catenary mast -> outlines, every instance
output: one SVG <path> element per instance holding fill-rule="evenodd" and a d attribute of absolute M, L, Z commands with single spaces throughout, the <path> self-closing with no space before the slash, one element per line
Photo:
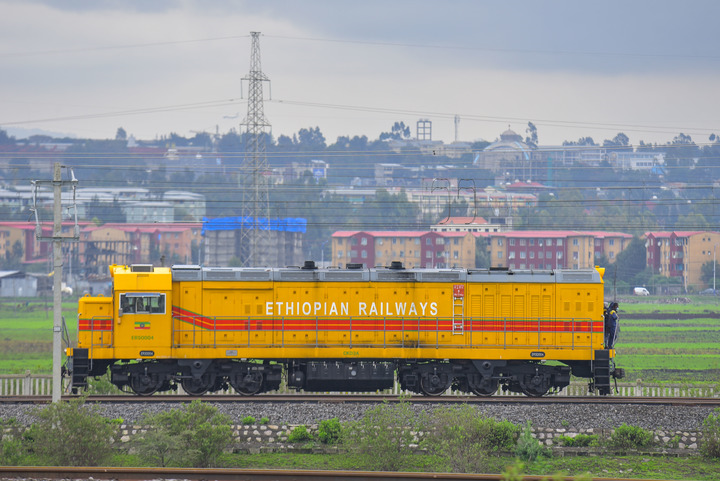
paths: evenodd
<path fill-rule="evenodd" d="M 240 126 L 245 128 L 244 133 L 245 154 L 240 173 L 240 187 L 242 191 L 242 207 L 241 211 L 243 219 L 240 238 L 241 259 L 244 266 L 258 266 L 265 263 L 259 251 L 267 247 L 269 234 L 268 227 L 270 217 L 268 177 L 269 171 L 266 153 L 266 141 L 271 126 L 264 114 L 263 95 L 263 82 L 269 82 L 268 77 L 262 72 L 259 40 L 260 32 L 251 32 L 252 39 L 250 72 L 241 80 L 248 81 L 248 106 L 247 115 Z"/>

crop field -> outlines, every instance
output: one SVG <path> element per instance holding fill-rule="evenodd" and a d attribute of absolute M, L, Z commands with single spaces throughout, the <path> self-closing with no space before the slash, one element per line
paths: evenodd
<path fill-rule="evenodd" d="M 627 369 L 629 380 L 687 382 L 717 382 L 720 377 L 720 306 L 716 298 L 690 297 L 691 304 L 671 303 L 665 304 L 655 303 L 651 297 L 642 303 L 620 303 L 620 322 L 621 330 L 616 348 L 617 352 L 616 362 L 618 366 Z"/>
<path fill-rule="evenodd" d="M 9 302 L 5 300 L 0 303 L 0 374 L 20 374 L 29 371 L 34 374 L 49 374 L 52 370 L 53 310 L 52 302 L 24 301 L 15 301 Z M 71 339 L 76 339 L 77 315 L 77 303 L 68 302 L 63 304 L 63 314 L 65 318 Z"/>
<path fill-rule="evenodd" d="M 699 297 L 690 298 L 691 303 L 660 303 L 657 298 L 632 299 L 627 302 L 620 301 L 620 320 L 621 332 L 616 346 L 618 367 L 626 368 L 628 380 L 683 382 L 717 382 L 720 378 L 720 299 Z M 0 301 L 0 374 L 22 374 L 29 370 L 32 374 L 47 374 L 51 373 L 52 334 L 53 314 L 51 301 L 8 301 Z M 63 309 L 71 341 L 76 339 L 76 302 L 64 302 Z"/>

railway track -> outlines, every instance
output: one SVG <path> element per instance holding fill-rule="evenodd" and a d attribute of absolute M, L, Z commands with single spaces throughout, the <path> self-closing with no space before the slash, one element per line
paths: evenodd
<path fill-rule="evenodd" d="M 377 481 L 400 480 L 404 481 L 451 480 L 474 480 L 501 481 L 504 477 L 499 474 L 412 473 L 406 472 L 329 471 L 228 469 L 157 468 L 114 468 L 70 467 L 16 467 L 0 466 L 0 480 L 53 480 L 58 479 L 91 480 L 142 481 L 146 480 L 231 481 L 308 481 L 313 480 L 336 481 Z M 534 481 L 547 480 L 547 476 L 528 475 L 520 478 L 524 481 Z M 582 478 L 587 479 L 607 481 L 625 481 L 625 478 Z M 561 479 L 572 481 L 577 478 L 568 476 Z M 632 481 L 650 481 L 636 478 Z"/>
<path fill-rule="evenodd" d="M 442 403 L 455 404 L 459 403 L 480 404 L 562 404 L 645 405 L 694 406 L 720 406 L 720 398 L 656 397 L 612 397 L 582 396 L 572 397 L 566 396 L 556 397 L 550 396 L 537 398 L 520 396 L 493 396 L 489 397 L 467 396 L 414 396 L 410 397 L 397 395 L 283 395 L 265 395 L 247 396 L 229 395 L 195 396 L 173 395 L 134 396 L 128 395 L 103 395 L 89 396 L 86 401 L 96 403 L 187 403 L 197 399 L 215 403 L 256 403 L 260 402 L 277 403 L 365 403 L 398 402 L 402 400 L 408 400 L 413 403 Z M 46 404 L 51 402 L 51 396 L 0 396 L 0 403 Z M 62 396 L 63 400 L 75 399 L 79 396 Z"/>

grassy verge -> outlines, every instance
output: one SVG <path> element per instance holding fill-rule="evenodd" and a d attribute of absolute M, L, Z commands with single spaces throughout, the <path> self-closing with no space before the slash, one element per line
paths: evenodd
<path fill-rule="evenodd" d="M 699 456 L 677 457 L 649 456 L 645 455 L 593 457 L 587 456 L 573 456 L 542 458 L 534 463 L 522 464 L 514 456 L 488 456 L 485 473 L 504 473 L 509 469 L 527 475 L 537 475 L 550 476 L 560 473 L 570 476 L 578 476 L 588 473 L 593 477 L 605 478 L 687 480 L 709 481 L 718 479 L 717 474 L 720 470 L 720 460 L 710 460 Z M 364 470 L 362 458 L 345 453 L 339 454 L 322 454 L 277 452 L 258 454 L 225 454 L 222 459 L 222 466 L 229 468 L 264 469 L 332 470 Z M 443 472 L 444 461 L 436 456 L 416 454 L 402 470 L 410 472 Z M 114 464 L 121 466 L 139 466 L 138 459 L 129 455 L 115 457 Z"/>

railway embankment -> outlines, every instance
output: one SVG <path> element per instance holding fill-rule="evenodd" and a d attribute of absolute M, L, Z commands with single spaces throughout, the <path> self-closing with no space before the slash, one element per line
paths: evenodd
<path fill-rule="evenodd" d="M 623 424 L 640 427 L 653 433 L 657 444 L 661 449 L 693 452 L 697 450 L 701 436 L 703 420 L 713 411 L 713 406 L 574 404 L 493 403 L 476 405 L 477 412 L 500 421 L 505 420 L 522 427 L 530 420 L 534 436 L 547 446 L 557 446 L 562 435 L 571 438 L 581 434 L 609 437 L 612 431 Z M 342 422 L 360 420 L 366 410 L 376 407 L 378 403 L 303 403 L 242 402 L 244 403 L 215 403 L 220 412 L 228 415 L 232 421 L 234 434 L 240 448 L 252 452 L 301 449 L 299 445 L 287 442 L 288 433 L 297 426 L 305 425 L 312 434 L 322 420 L 337 418 Z M 142 424 L 144 412 L 151 414 L 181 407 L 181 403 L 105 403 L 98 405 L 99 412 L 107 418 L 121 422 L 123 441 L 129 441 L 146 427 Z M 16 420 L 19 425 L 26 426 L 34 422 L 33 411 L 36 407 L 18 403 L 0 405 L 0 418 Z M 442 403 L 411 403 L 418 417 L 433 416 L 435 410 L 446 405 Z M 259 419 L 268 418 L 267 423 L 246 425 L 241 421 L 248 417 Z"/>

